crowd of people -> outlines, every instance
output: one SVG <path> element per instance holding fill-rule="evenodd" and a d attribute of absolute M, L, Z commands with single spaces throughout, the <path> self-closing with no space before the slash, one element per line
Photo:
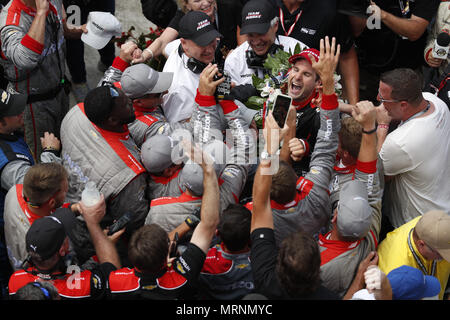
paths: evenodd
<path fill-rule="evenodd" d="M 131 40 L 122 44 L 116 57 L 111 39 L 121 32 L 113 1 L 11 0 L 2 2 L 0 29 L 2 84 L 0 91 L 0 286 L 2 299 L 27 300 L 87 299 L 242 300 L 256 294 L 260 299 L 357 300 L 449 299 L 450 251 L 450 119 L 448 76 L 448 47 L 436 39 L 450 32 L 450 2 L 442 0 L 383 0 L 369 1 L 331 0 L 141 0 L 144 17 L 164 29 L 160 37 L 144 49 Z M 281 50 L 290 53 L 282 94 L 292 102 L 281 123 L 266 101 L 259 112 L 246 106 L 247 99 L 260 94 L 252 79 L 270 75 L 265 59 Z M 101 57 L 97 67 L 105 73 L 95 89 L 88 87 L 83 45 L 95 46 Z M 65 7 L 79 4 L 81 15 L 79 27 L 69 23 Z M 168 59 L 160 72 L 146 63 L 162 54 Z M 342 93 L 336 94 L 335 74 L 342 76 Z M 71 87 L 78 104 L 68 106 Z M 229 79 L 228 92 L 220 91 Z M 94 183 L 97 193 L 86 187 Z M 255 122 L 262 116 L 262 128 Z"/>

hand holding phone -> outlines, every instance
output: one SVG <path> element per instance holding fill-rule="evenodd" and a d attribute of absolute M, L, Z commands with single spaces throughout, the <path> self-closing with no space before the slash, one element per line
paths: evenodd
<path fill-rule="evenodd" d="M 282 94 L 279 94 L 275 97 L 272 109 L 272 113 L 280 128 L 283 128 L 285 124 L 286 118 L 289 111 L 290 106 L 292 102 L 292 98 L 290 96 Z"/>

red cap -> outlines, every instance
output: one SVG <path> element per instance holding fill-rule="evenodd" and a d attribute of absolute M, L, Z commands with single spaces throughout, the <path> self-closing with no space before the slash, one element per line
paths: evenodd
<path fill-rule="evenodd" d="M 316 49 L 312 48 L 310 48 L 302 51 L 301 53 L 293 55 L 289 58 L 289 62 L 294 65 L 296 61 L 302 59 L 306 59 L 311 65 L 312 63 L 308 54 L 311 54 L 314 58 L 316 63 L 317 62 L 319 61 L 320 52 Z"/>

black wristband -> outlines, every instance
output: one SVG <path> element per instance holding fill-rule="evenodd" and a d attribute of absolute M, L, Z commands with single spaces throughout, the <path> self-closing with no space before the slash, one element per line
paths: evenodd
<path fill-rule="evenodd" d="M 375 128 L 369 131 L 364 131 L 366 130 L 362 129 L 362 133 L 367 134 L 371 134 L 376 132 L 377 130 L 377 126 L 375 126 Z"/>
<path fill-rule="evenodd" d="M 60 150 L 58 150 L 52 147 L 47 147 L 43 149 L 42 152 L 50 152 L 54 154 L 55 156 L 59 157 L 61 153 Z"/>
<path fill-rule="evenodd" d="M 194 230 L 199 223 L 201 221 L 194 215 L 190 215 L 185 219 L 185 223 L 190 227 L 190 229 Z"/>

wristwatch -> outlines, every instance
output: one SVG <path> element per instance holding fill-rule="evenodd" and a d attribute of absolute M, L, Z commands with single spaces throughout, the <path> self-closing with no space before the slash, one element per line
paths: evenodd
<path fill-rule="evenodd" d="M 264 151 L 261 152 L 260 159 L 263 160 L 271 160 L 271 156 L 268 152 L 264 150 Z"/>

